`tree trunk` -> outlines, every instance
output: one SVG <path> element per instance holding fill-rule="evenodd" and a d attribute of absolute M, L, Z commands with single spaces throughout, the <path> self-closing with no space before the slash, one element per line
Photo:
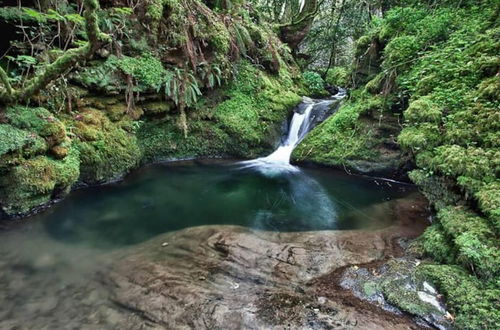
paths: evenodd
<path fill-rule="evenodd" d="M 309 31 L 313 21 L 318 11 L 319 5 L 317 0 L 306 0 L 303 8 L 299 15 L 288 24 L 284 25 L 280 27 L 280 38 L 283 42 L 288 44 L 294 55 L 297 55 L 298 47 Z"/>

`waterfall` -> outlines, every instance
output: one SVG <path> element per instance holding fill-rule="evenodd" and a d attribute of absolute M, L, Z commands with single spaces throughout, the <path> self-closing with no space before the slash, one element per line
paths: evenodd
<path fill-rule="evenodd" d="M 308 132 L 310 121 L 309 121 L 313 107 L 314 107 L 314 103 L 309 103 L 303 113 L 294 113 L 293 117 L 291 121 L 288 135 L 284 143 L 281 144 L 273 153 L 266 157 L 260 159 L 263 161 L 280 163 L 285 164 L 289 164 L 292 151 L 305 136 Z"/>
<path fill-rule="evenodd" d="M 324 110 L 332 107 L 334 103 L 338 105 L 341 99 L 345 97 L 346 92 L 343 88 L 337 94 L 328 99 L 318 100 L 313 100 L 304 96 L 302 103 L 296 108 L 303 110 L 295 112 L 289 125 L 287 136 L 274 152 L 267 156 L 248 161 L 240 162 L 245 167 L 256 167 L 267 172 L 271 169 L 281 170 L 283 169 L 291 171 L 297 170 L 294 166 L 290 165 L 290 158 L 292 153 L 295 148 L 305 137 L 310 130 L 315 117 L 315 113 L 317 109 Z"/>

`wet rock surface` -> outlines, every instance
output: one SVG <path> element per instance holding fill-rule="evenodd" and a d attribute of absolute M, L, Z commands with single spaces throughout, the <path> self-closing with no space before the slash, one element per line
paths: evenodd
<path fill-rule="evenodd" d="M 374 231 L 326 231 L 285 233 L 257 231 L 237 226 L 199 226 L 165 234 L 144 243 L 106 253 L 46 240 L 37 233 L 22 249 L 15 249 L 20 239 L 15 235 L 3 235 L 2 249 L 3 253 L 0 263 L 0 329 L 282 329 L 418 329 L 425 326 L 406 314 L 370 302 L 341 286 L 341 276 L 348 267 L 386 261 L 402 254 L 401 241 L 420 235 L 426 225 L 426 204 L 413 198 L 389 201 L 391 209 L 399 215 L 400 221 L 385 229 Z"/>
<path fill-rule="evenodd" d="M 164 235 L 135 248 L 111 266 L 104 276 L 112 301 L 121 307 L 141 316 L 145 324 L 153 324 L 167 328 L 217 328 L 246 329 L 279 328 L 330 329 L 336 328 L 393 329 L 415 329 L 422 327 L 405 314 L 382 309 L 357 298 L 337 285 L 337 271 L 351 264 L 363 264 L 382 260 L 402 253 L 397 241 L 402 237 L 416 237 L 426 225 L 419 222 L 422 217 L 422 208 L 404 201 L 394 201 L 394 207 L 404 214 L 405 221 L 383 230 L 369 232 L 361 231 L 333 231 L 298 233 L 282 233 L 258 232 L 239 227 L 223 226 L 196 227 Z"/>
<path fill-rule="evenodd" d="M 359 266 L 349 266 L 339 273 L 340 287 L 353 293 L 358 298 L 376 305 L 387 311 L 402 315 L 402 311 L 412 314 L 416 323 L 441 329 L 453 329 L 451 313 L 447 312 L 442 297 L 432 285 L 419 276 L 416 267 L 420 264 L 420 260 L 407 257 L 391 259 L 388 263 L 375 263 Z"/>

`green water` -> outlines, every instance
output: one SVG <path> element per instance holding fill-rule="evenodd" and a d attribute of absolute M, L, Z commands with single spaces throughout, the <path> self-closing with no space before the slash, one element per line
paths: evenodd
<path fill-rule="evenodd" d="M 330 169 L 303 169 L 292 171 L 275 171 L 271 173 L 254 168 L 243 168 L 233 162 L 181 162 L 148 166 L 134 173 L 119 183 L 80 190 L 73 193 L 66 199 L 45 212 L 35 217 L 43 226 L 51 238 L 61 241 L 101 247 L 130 245 L 144 241 L 158 234 L 194 226 L 217 224 L 241 225 L 259 230 L 282 231 L 306 231 L 340 229 L 377 229 L 389 226 L 395 219 L 389 208 L 383 208 L 387 201 L 405 196 L 415 190 L 410 186 L 347 175 Z"/>
<path fill-rule="evenodd" d="M 231 224 L 249 227 L 257 242 L 270 233 L 259 231 L 301 231 L 339 229 L 364 229 L 371 230 L 386 227 L 397 221 L 403 221 L 409 216 L 391 200 L 398 199 L 406 205 L 415 199 L 414 187 L 385 181 L 351 176 L 333 170 L 305 168 L 297 169 L 273 163 L 268 167 L 258 162 L 247 168 L 233 162 L 222 161 L 210 162 L 186 162 L 149 166 L 133 173 L 121 182 L 72 192 L 69 197 L 42 213 L 30 218 L 16 221 L 0 232 L 0 329 L 118 329 L 121 322 L 137 321 L 136 314 L 114 303 L 113 286 L 106 282 L 107 274 L 121 258 L 142 248 L 132 244 L 143 242 L 155 236 L 172 231 L 165 240 L 171 245 L 157 247 L 164 258 L 193 263 L 186 267 L 199 267 L 195 256 L 190 255 L 193 246 L 207 246 L 207 242 L 194 232 L 180 230 L 192 226 Z M 239 229 L 219 227 L 215 230 L 227 234 Z M 406 219 L 407 226 L 418 226 L 412 219 Z M 201 233 L 210 232 L 211 227 L 200 228 Z M 227 265 L 216 263 L 222 273 Z M 185 258 L 175 259 L 181 249 Z M 304 243 L 295 235 L 298 246 Z M 339 251 L 338 258 L 346 257 Z M 367 233 L 366 239 L 374 239 Z M 179 267 L 173 262 L 170 267 Z M 252 276 L 245 273 L 237 276 Z M 347 249 L 347 256 L 353 254 Z M 255 258 L 251 252 L 249 258 Z"/>

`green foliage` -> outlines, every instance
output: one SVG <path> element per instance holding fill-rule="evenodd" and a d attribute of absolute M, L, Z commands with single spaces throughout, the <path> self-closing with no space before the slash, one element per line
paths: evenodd
<path fill-rule="evenodd" d="M 80 153 L 80 180 L 90 184 L 118 178 L 122 176 L 130 170 L 138 165 L 142 156 L 141 151 L 138 146 L 136 137 L 120 127 L 121 123 L 113 124 L 101 111 L 89 109 L 81 113 L 81 120 L 74 122 L 73 133 L 78 139 L 76 146 Z"/>
<path fill-rule="evenodd" d="M 384 57 L 383 68 L 388 69 L 405 65 L 409 63 L 417 56 L 421 46 L 417 37 L 409 35 L 397 37 L 391 40 L 384 49 Z"/>
<path fill-rule="evenodd" d="M 0 156 L 1 156 L 9 152 L 20 150 L 29 140 L 29 136 L 28 132 L 16 128 L 6 124 L 0 124 Z"/>
<path fill-rule="evenodd" d="M 308 90 L 311 95 L 321 95 L 325 93 L 324 86 L 325 88 L 325 83 L 323 79 L 318 73 L 310 71 L 305 71 L 302 76 L 303 82 L 305 86 Z"/>
<path fill-rule="evenodd" d="M 147 87 L 155 89 L 160 87 L 164 79 L 166 72 L 161 62 L 149 52 L 137 58 L 128 57 L 116 58 L 115 60 L 116 66 L 122 70 L 125 73 L 133 77 L 141 84 Z"/>
<path fill-rule="evenodd" d="M 357 59 L 353 75 L 363 74 L 368 83 L 359 89 L 377 96 L 384 90 L 391 101 L 389 106 L 382 107 L 359 91 L 351 91 L 352 97 L 335 115 L 311 132 L 296 150 L 294 157 L 300 160 L 311 160 L 326 164 L 347 166 L 356 169 L 357 163 L 352 160 L 361 158 L 381 145 L 374 144 L 377 125 L 372 122 L 367 124 L 367 116 L 384 115 L 378 125 L 390 119 L 387 112 L 403 113 L 404 121 L 397 140 L 401 147 L 410 154 L 417 168 L 408 175 L 419 186 L 438 212 L 436 222 L 419 238 L 425 254 L 439 262 L 456 266 L 425 266 L 426 272 L 446 295 L 448 307 L 455 313 L 457 327 L 467 329 L 498 328 L 499 316 L 495 307 L 498 303 L 498 284 L 493 284 L 498 274 L 499 257 L 497 239 L 500 227 L 499 160 L 500 122 L 499 105 L 498 50 L 500 49 L 497 4 L 488 0 L 479 2 L 425 2 L 407 1 L 385 13 L 384 18 L 373 21 L 371 30 L 358 40 L 354 52 Z M 380 154 L 373 158 L 380 163 L 383 159 Z"/>
<path fill-rule="evenodd" d="M 338 166 L 350 166 L 352 159 L 361 160 L 370 160 L 375 159 L 378 155 L 377 151 L 372 147 L 378 142 L 369 126 L 359 120 L 360 116 L 380 108 L 379 98 L 364 95 L 362 96 L 356 96 L 349 102 L 341 106 L 335 115 L 331 116 L 311 132 L 304 139 L 294 152 L 294 160 L 310 160 L 320 163 Z"/>
<path fill-rule="evenodd" d="M 485 283 L 466 273 L 462 268 L 455 266 L 427 264 L 422 264 L 417 269 L 418 274 L 435 284 L 440 292 L 444 293 L 448 307 L 455 316 L 455 325 L 461 329 L 494 329 L 500 327 L 500 313 L 498 313 L 498 308 L 500 293 L 498 283 L 494 282 Z"/>
<path fill-rule="evenodd" d="M 326 83 L 333 86 L 341 86 L 346 87 L 349 83 L 350 75 L 348 70 L 344 67 L 333 67 L 327 71 L 327 74 L 325 80 Z"/>
<path fill-rule="evenodd" d="M 147 162 L 208 156 L 219 156 L 229 154 L 233 154 L 235 143 L 220 126 L 212 121 L 196 120 L 192 119 L 188 122 L 190 134 L 185 138 L 176 126 L 176 119 L 170 115 L 165 118 L 157 121 L 149 121 L 140 127 L 138 134 L 138 143 L 143 153 L 143 162 Z"/>
<path fill-rule="evenodd" d="M 0 177 L 0 184 L 3 188 L 3 192 L 0 197 L 0 203 L 4 211 L 9 214 L 25 213 L 50 201 L 53 196 L 61 196 L 68 193 L 72 185 L 77 181 L 79 174 L 79 170 L 78 151 L 71 148 L 68 156 L 63 160 L 55 160 L 46 156 L 40 156 L 30 159 L 21 161 L 19 165 L 15 166 L 5 175 Z"/>
<path fill-rule="evenodd" d="M 425 252 L 435 260 L 444 263 L 454 263 L 456 256 L 456 249 L 453 243 L 451 238 L 444 231 L 440 224 L 434 224 L 426 229 L 424 233 L 420 239 L 423 243 L 423 247 Z"/>
<path fill-rule="evenodd" d="M 441 122 L 443 113 L 441 109 L 428 97 L 422 97 L 412 102 L 404 114 L 405 120 L 413 124 L 423 123 L 428 122 L 437 124 Z"/>
<path fill-rule="evenodd" d="M 12 126 L 29 131 L 37 135 L 46 139 L 51 146 L 62 143 L 66 138 L 66 132 L 65 127 L 61 121 L 59 120 L 52 114 L 44 108 L 39 107 L 35 108 L 19 106 L 15 106 L 6 108 L 6 116 Z"/>
<path fill-rule="evenodd" d="M 452 207 L 446 207 L 439 211 L 438 218 L 445 232 L 452 237 L 458 253 L 456 260 L 465 266 L 471 268 L 475 273 L 484 278 L 493 278 L 499 274 L 498 264 L 500 263 L 500 254 L 497 248 L 495 233 L 490 229 L 489 224 L 485 219 L 473 213 L 462 208 Z"/>
<path fill-rule="evenodd" d="M 228 99 L 217 105 L 214 110 L 216 119 L 230 135 L 237 138 L 243 150 L 258 146 L 265 145 L 272 147 L 273 141 L 263 141 L 271 136 L 275 136 L 280 133 L 268 134 L 272 131 L 276 131 L 276 127 L 286 116 L 291 108 L 300 102 L 300 97 L 292 90 L 286 88 L 288 82 L 285 75 L 279 78 L 267 75 L 247 63 L 243 62 L 239 67 L 236 79 L 230 83 L 225 93 Z"/>
<path fill-rule="evenodd" d="M 202 94 L 199 88 L 197 78 L 191 72 L 175 68 L 174 69 L 167 71 L 164 80 L 164 88 L 166 96 L 173 100 L 176 105 L 182 104 L 189 107 L 195 104 L 198 100 L 198 99 Z"/>

